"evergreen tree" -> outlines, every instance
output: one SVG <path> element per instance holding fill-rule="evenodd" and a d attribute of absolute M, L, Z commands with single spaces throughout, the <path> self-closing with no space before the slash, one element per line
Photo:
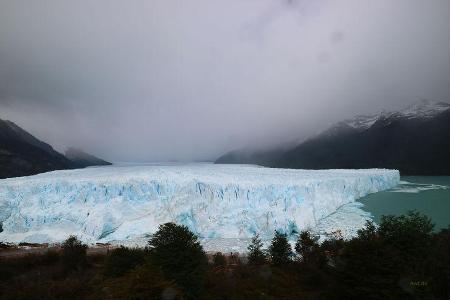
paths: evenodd
<path fill-rule="evenodd" d="M 247 248 L 249 252 L 248 255 L 248 264 L 253 265 L 261 265 L 266 263 L 267 261 L 266 256 L 262 248 L 263 246 L 258 234 L 256 234 L 256 235 L 252 237 L 251 243 Z"/>
<path fill-rule="evenodd" d="M 149 242 L 150 259 L 153 264 L 161 268 L 164 277 L 175 282 L 175 284 L 183 290 L 186 299 L 198 299 L 201 293 L 203 284 L 203 279 L 207 264 L 207 257 L 195 234 L 194 234 L 185 226 L 178 225 L 174 223 L 166 223 L 159 226 L 158 230 L 153 236 Z"/>
<path fill-rule="evenodd" d="M 281 265 L 286 264 L 291 261 L 292 251 L 290 244 L 288 242 L 286 234 L 278 233 L 280 232 L 275 231 L 275 235 L 273 239 L 269 248 L 269 253 L 272 263 L 276 265 Z"/>
<path fill-rule="evenodd" d="M 313 238 L 308 231 L 302 231 L 299 236 L 295 246 L 295 250 L 300 257 L 301 262 L 307 264 L 312 265 L 321 266 L 326 263 L 326 258 L 325 254 L 321 250 L 320 246 L 317 242 L 317 238 Z"/>

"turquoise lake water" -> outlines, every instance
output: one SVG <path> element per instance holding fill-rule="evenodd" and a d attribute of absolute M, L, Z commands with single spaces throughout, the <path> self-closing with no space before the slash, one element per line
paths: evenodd
<path fill-rule="evenodd" d="M 390 190 L 369 195 L 357 201 L 364 204 L 363 210 L 371 213 L 374 217 L 374 222 L 379 222 L 381 215 L 395 215 L 404 214 L 411 210 L 416 210 L 430 217 L 434 223 L 437 230 L 450 226 L 450 176 L 441 176 L 437 177 L 429 176 L 406 176 L 401 178 L 401 182 L 399 186 Z"/>

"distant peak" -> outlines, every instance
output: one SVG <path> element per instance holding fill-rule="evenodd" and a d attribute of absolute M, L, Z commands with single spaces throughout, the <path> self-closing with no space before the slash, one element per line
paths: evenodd
<path fill-rule="evenodd" d="M 345 124 L 353 128 L 360 129 L 366 129 L 370 127 L 379 119 L 379 115 L 361 115 L 357 116 L 353 117 L 355 118 L 349 119 L 344 121 Z"/>
<path fill-rule="evenodd" d="M 450 104 L 448 103 L 435 101 L 433 100 L 423 99 L 414 103 L 405 109 L 400 111 L 400 114 L 406 117 L 433 117 L 438 114 L 450 108 Z"/>
<path fill-rule="evenodd" d="M 375 123 L 379 120 L 382 120 L 390 118 L 405 118 L 409 119 L 416 118 L 431 118 L 449 109 L 450 109 L 450 104 L 445 102 L 440 102 L 426 99 L 422 99 L 412 104 L 403 110 L 391 112 L 384 110 L 377 114 L 373 115 L 359 115 L 352 118 L 343 121 L 338 123 L 332 128 L 331 133 L 335 132 L 338 128 L 352 128 L 358 130 L 365 130 L 371 127 Z"/>
<path fill-rule="evenodd" d="M 16 130 L 21 129 L 18 125 L 13 122 L 9 120 L 2 120 L 4 123 L 8 125 L 11 129 Z"/>
<path fill-rule="evenodd" d="M 92 155 L 85 152 L 84 151 L 74 147 L 70 147 L 65 151 L 65 156 L 69 159 L 74 162 L 77 167 L 97 166 L 102 165 L 110 165 L 111 163 Z"/>

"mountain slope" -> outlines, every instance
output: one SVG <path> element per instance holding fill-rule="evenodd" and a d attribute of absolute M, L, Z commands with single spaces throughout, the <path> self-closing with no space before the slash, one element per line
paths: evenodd
<path fill-rule="evenodd" d="M 218 158 L 214 163 L 221 164 L 249 164 L 270 165 L 273 161 L 278 159 L 285 150 L 282 148 L 276 148 L 278 149 L 266 150 L 237 150 L 231 151 Z"/>
<path fill-rule="evenodd" d="M 63 155 L 54 150 L 51 146 L 37 139 L 11 121 L 5 121 L 0 119 L 0 178 L 23 176 L 59 169 L 66 169 L 73 168 L 73 163 Z"/>
<path fill-rule="evenodd" d="M 110 165 L 110 163 L 71 147 L 67 152 L 68 157 L 56 151 L 48 144 L 41 141 L 11 121 L 0 119 L 0 179 L 5 178 L 31 175 L 44 172 L 63 169 L 71 169 L 97 165 Z"/>
<path fill-rule="evenodd" d="M 372 116 L 360 116 L 339 123 L 319 135 L 308 140 L 291 149 L 280 154 L 269 162 L 260 162 L 259 164 L 274 167 L 316 169 L 345 168 L 391 168 L 400 170 L 402 174 L 419 175 L 450 175 L 450 104 L 441 102 L 421 101 L 399 112 L 383 113 Z M 225 162 L 222 156 L 221 163 Z M 241 164 L 247 161 L 240 161 Z"/>
<path fill-rule="evenodd" d="M 72 161 L 77 168 L 82 168 L 90 166 L 94 166 L 111 165 L 111 163 L 84 152 L 83 151 L 76 148 L 71 147 L 65 152 L 65 156 Z"/>
<path fill-rule="evenodd" d="M 355 131 L 337 135 L 320 136 L 309 140 L 284 154 L 270 165 L 278 167 L 318 169 L 343 168 L 350 168 L 354 169 L 380 167 L 400 170 L 402 174 L 417 175 L 445 175 L 450 174 L 450 111 L 431 119 L 403 119 L 393 118 L 380 119 L 370 128 L 361 132 Z"/>

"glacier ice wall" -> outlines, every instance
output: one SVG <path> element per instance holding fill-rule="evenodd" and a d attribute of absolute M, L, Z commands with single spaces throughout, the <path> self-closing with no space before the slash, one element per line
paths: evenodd
<path fill-rule="evenodd" d="M 171 221 L 186 225 L 202 238 L 249 238 L 255 233 L 268 237 L 277 229 L 291 234 L 298 230 L 315 228 L 323 219 L 337 211 L 340 207 L 368 194 L 394 187 L 400 182 L 399 171 L 379 169 L 359 170 L 298 170 L 276 169 L 245 165 L 192 164 L 161 166 L 156 165 L 136 166 L 112 166 L 74 170 L 56 171 L 33 176 L 0 180 L 0 220 L 3 230 L 0 234 L 0 240 L 15 242 L 55 242 L 65 239 L 70 234 L 75 234 L 87 242 L 133 239 L 156 230 L 159 224 Z"/>

